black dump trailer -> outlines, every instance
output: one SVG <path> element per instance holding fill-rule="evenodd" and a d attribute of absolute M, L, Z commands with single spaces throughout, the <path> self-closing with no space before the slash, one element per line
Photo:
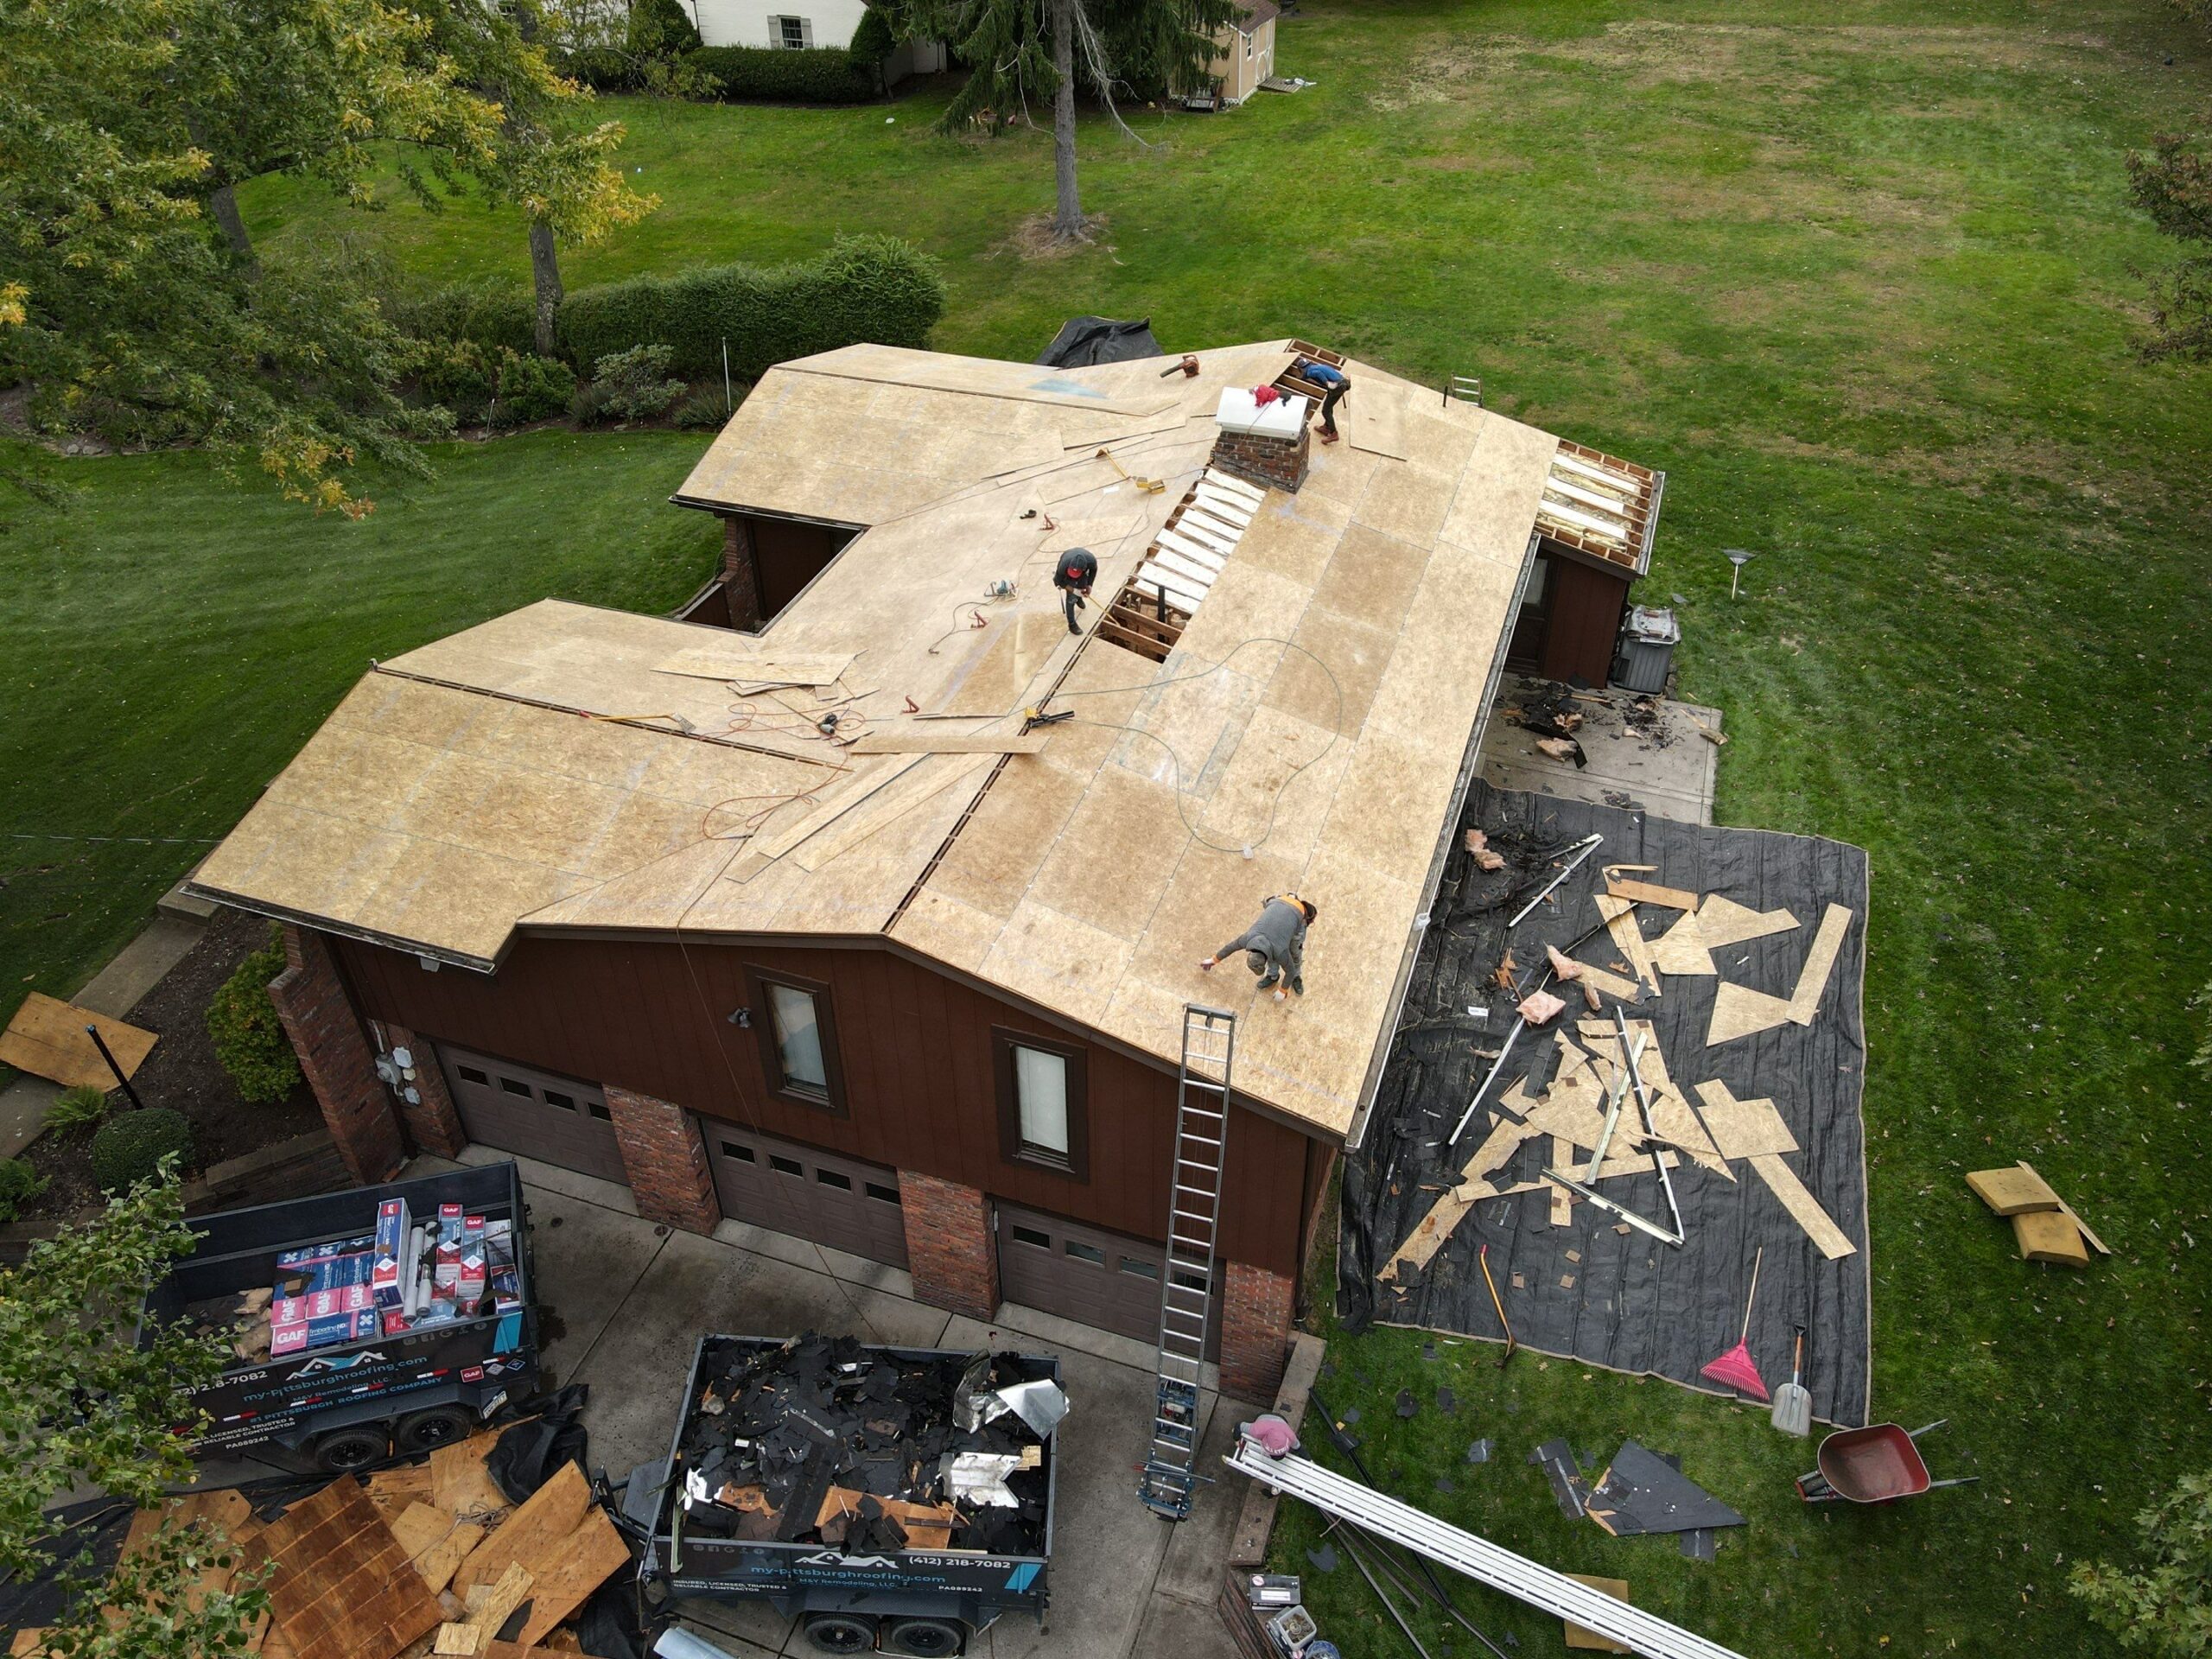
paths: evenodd
<path fill-rule="evenodd" d="M 968 1651 L 970 1639 L 1011 1610 L 1046 1621 L 1056 1475 L 1052 1430 L 1066 1407 L 1057 1357 L 872 1346 L 811 1335 L 785 1339 L 709 1335 L 699 1341 L 668 1460 L 632 1472 L 623 1511 L 642 1548 L 640 1577 L 658 1596 L 766 1600 L 788 1617 L 799 1617 L 815 1649 L 840 1655 L 875 1650 L 932 1659 Z"/>
<path fill-rule="evenodd" d="M 147 1316 L 226 1331 L 245 1359 L 190 1397 L 209 1421 L 192 1450 L 202 1460 L 243 1456 L 290 1471 L 361 1469 L 467 1436 L 505 1403 L 537 1391 L 538 1334 L 525 1205 L 516 1165 L 505 1162 L 419 1179 L 197 1217 L 189 1221 L 199 1243 L 148 1296 Z M 370 1300 L 344 1290 L 306 1293 L 318 1339 L 313 1347 L 278 1353 L 272 1295 L 313 1281 L 297 1262 L 334 1246 L 363 1246 L 375 1255 L 380 1216 L 390 1221 L 394 1199 L 435 1239 L 440 1221 L 460 1217 L 461 1238 L 474 1245 L 491 1230 L 490 1286 L 471 1303 L 465 1291 L 419 1306 L 403 1304 L 390 1320 L 378 1309 L 359 1321 L 352 1339 L 332 1340 L 324 1304 Z M 435 1261 L 424 1264 L 429 1283 L 442 1270 Z"/>

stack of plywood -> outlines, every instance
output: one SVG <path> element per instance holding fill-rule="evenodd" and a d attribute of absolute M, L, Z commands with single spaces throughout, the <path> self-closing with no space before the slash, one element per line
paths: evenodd
<path fill-rule="evenodd" d="M 2100 1254 L 2110 1255 L 2109 1249 L 2030 1165 L 2023 1161 L 2009 1167 L 1968 1173 L 1969 1187 L 1997 1214 L 2011 1219 L 2022 1259 L 2086 1268 L 2091 1246 Z"/>
<path fill-rule="evenodd" d="M 203 1492 L 137 1516 L 123 1546 L 125 1558 L 143 1550 L 161 1532 L 198 1522 L 227 1536 L 236 1548 L 203 1571 L 194 1599 L 229 1590 L 240 1573 L 264 1573 L 270 1608 L 249 1631 L 245 1652 L 259 1659 L 521 1659 L 531 1653 L 580 1653 L 574 1632 L 558 1628 L 576 1616 L 590 1595 L 630 1559 L 627 1547 L 604 1512 L 593 1503 L 582 1471 L 571 1461 L 522 1504 L 510 1504 L 484 1468 L 497 1431 L 436 1451 L 427 1463 L 385 1469 L 362 1480 L 345 1476 L 264 1524 L 236 1491 Z M 45 1655 L 42 1630 L 16 1631 L 10 1659 Z"/>

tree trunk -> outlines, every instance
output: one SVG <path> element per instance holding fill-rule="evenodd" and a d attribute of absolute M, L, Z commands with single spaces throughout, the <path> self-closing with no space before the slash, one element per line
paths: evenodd
<path fill-rule="evenodd" d="M 249 279 L 258 281 L 262 274 L 261 265 L 236 203 L 234 185 L 226 181 L 214 187 L 207 197 L 208 212 L 223 232 Z"/>
<path fill-rule="evenodd" d="M 1077 179 L 1074 62 L 1075 0 L 1053 0 L 1052 16 L 1053 60 L 1056 80 L 1053 111 L 1054 155 L 1057 200 L 1053 227 L 1056 236 L 1065 239 L 1081 235 L 1084 225 Z"/>
<path fill-rule="evenodd" d="M 529 230 L 529 243 L 535 291 L 534 346 L 538 355 L 550 357 L 556 354 L 556 320 L 564 293 L 558 266 L 556 240 L 551 227 L 543 220 L 532 219 Z"/>

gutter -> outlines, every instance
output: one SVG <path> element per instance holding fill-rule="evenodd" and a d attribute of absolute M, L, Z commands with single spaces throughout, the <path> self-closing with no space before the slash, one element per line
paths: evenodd
<path fill-rule="evenodd" d="M 1393 1051 L 1413 970 L 1424 942 L 1444 870 L 1450 855 L 1505 667 L 1505 658 L 1533 569 L 1541 535 L 1532 528 L 1520 577 L 1492 658 L 1482 699 L 1457 776 L 1444 829 L 1423 886 L 1421 904 L 1389 998 L 1385 1033 L 1376 1042 L 1344 1144 L 1347 1152 L 1357 1151 L 1362 1144 L 1384 1069 Z"/>

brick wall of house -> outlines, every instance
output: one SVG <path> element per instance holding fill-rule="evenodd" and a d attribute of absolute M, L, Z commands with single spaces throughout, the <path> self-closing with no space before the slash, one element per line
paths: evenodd
<path fill-rule="evenodd" d="M 1289 1277 L 1232 1261 L 1226 1264 L 1219 1364 L 1222 1392 L 1238 1399 L 1263 1403 L 1272 1402 L 1281 1382 L 1290 1338 L 1294 1304 L 1294 1284 Z"/>
<path fill-rule="evenodd" d="M 756 566 L 756 554 L 749 523 L 742 517 L 728 516 L 723 518 L 724 549 L 722 564 L 731 627 L 753 632 L 760 627 L 760 582 Z"/>
<path fill-rule="evenodd" d="M 649 1220 L 696 1233 L 710 1234 L 722 1218 L 704 1144 L 695 1118 L 674 1103 L 610 1085 L 604 1091 L 639 1212 Z"/>
<path fill-rule="evenodd" d="M 396 1106 L 410 1141 L 418 1150 L 447 1158 L 457 1158 L 468 1141 L 434 1047 L 410 1029 L 386 1022 L 382 1027 L 386 1047 L 396 1056 L 400 1050 L 408 1052 L 414 1075 L 404 1081 L 419 1098 L 411 1102 L 402 1096 Z"/>
<path fill-rule="evenodd" d="M 327 939 L 321 933 L 287 924 L 283 930 L 288 966 L 269 986 L 270 997 L 348 1172 L 357 1184 L 367 1185 L 391 1179 L 405 1160 L 405 1147 L 392 1096 L 374 1070 L 374 1053 L 345 989 Z"/>
<path fill-rule="evenodd" d="M 899 1186 L 911 1272 L 916 1297 L 925 1303 L 986 1321 L 995 1317 L 1000 1300 L 998 1267 L 988 1200 L 978 1189 L 911 1171 L 899 1171 Z"/>
<path fill-rule="evenodd" d="M 1301 426 L 1295 441 L 1224 431 L 1217 436 L 1210 464 L 1264 487 L 1275 487 L 1295 494 L 1306 479 L 1310 464 L 1310 427 Z"/>

